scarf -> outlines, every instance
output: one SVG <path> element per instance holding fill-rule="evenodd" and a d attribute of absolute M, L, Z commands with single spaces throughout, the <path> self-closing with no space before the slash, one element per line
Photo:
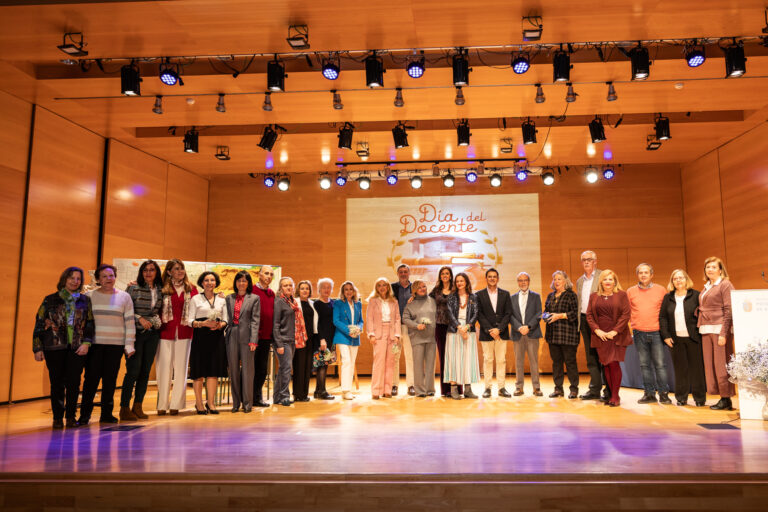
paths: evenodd
<path fill-rule="evenodd" d="M 79 291 L 72 294 L 63 287 L 59 292 L 59 296 L 64 300 L 65 306 L 65 310 L 67 321 L 67 343 L 71 344 L 73 339 L 74 331 L 74 321 L 76 309 L 75 302 L 80 295 Z"/>
<path fill-rule="evenodd" d="M 162 323 L 167 324 L 173 321 L 174 317 L 172 303 L 172 295 L 163 295 L 163 302 L 161 316 Z M 191 298 L 191 292 L 184 292 L 184 300 L 181 317 L 182 320 L 187 318 L 187 310 L 189 302 Z"/>
<path fill-rule="evenodd" d="M 289 298 L 281 294 L 284 301 L 290 306 L 294 312 L 295 324 L 295 345 L 298 350 L 305 347 L 308 338 L 302 311 L 301 309 L 300 302 L 295 300 L 291 297 Z"/>

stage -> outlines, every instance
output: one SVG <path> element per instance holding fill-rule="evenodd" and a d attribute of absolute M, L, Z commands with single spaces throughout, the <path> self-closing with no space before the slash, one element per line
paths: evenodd
<path fill-rule="evenodd" d="M 177 417 L 150 415 L 149 420 L 118 425 L 139 429 L 111 430 L 94 423 L 85 428 L 52 431 L 49 403 L 42 400 L 0 407 L 0 423 L 3 435 L 0 484 L 3 511 L 36 509 L 141 510 L 288 510 L 475 509 L 495 507 L 518 510 L 625 509 L 763 510 L 768 496 L 768 438 L 763 421 L 738 421 L 738 413 L 671 405 L 637 405 L 641 390 L 622 389 L 622 407 L 612 409 L 598 402 L 530 396 L 513 397 L 455 401 L 439 398 L 422 399 L 405 396 L 375 401 L 370 398 L 368 379 L 363 378 L 356 400 L 315 401 L 233 414 L 222 404 L 220 416 L 199 416 L 189 409 Z M 546 395 L 553 389 L 550 377 L 542 383 Z M 144 404 L 155 403 L 151 393 Z"/>

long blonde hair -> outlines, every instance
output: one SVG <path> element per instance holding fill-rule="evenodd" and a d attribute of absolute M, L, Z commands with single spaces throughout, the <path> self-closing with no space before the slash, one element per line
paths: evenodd
<path fill-rule="evenodd" d="M 345 286 L 350 285 L 354 291 L 353 302 L 358 302 L 360 299 L 359 295 L 359 291 L 356 287 L 352 281 L 344 281 L 341 286 L 340 289 L 339 299 L 346 302 L 346 298 L 344 295 L 344 290 Z"/>
<path fill-rule="evenodd" d="M 681 269 L 676 269 L 671 272 L 670 280 L 667 286 L 667 290 L 671 292 L 676 290 L 674 283 L 674 279 L 676 274 L 680 273 L 685 277 L 686 281 L 686 289 L 688 290 L 693 288 L 694 284 L 693 280 L 690 277 L 685 270 Z"/>
<path fill-rule="evenodd" d="M 172 282 L 171 274 L 171 270 L 177 265 L 181 266 L 185 271 L 184 277 L 182 281 L 185 293 L 191 292 L 192 286 L 185 268 L 185 266 L 182 260 L 174 258 L 167 261 L 163 271 L 162 280 L 163 284 L 162 293 L 165 295 L 172 295 L 176 293 Z"/>
<path fill-rule="evenodd" d="M 600 295 L 605 295 L 605 291 L 603 287 L 603 280 L 607 277 L 612 277 L 615 283 L 614 292 L 623 290 L 620 284 L 618 277 L 615 272 L 609 269 L 607 269 L 602 271 L 599 277 L 599 280 L 597 294 Z"/>
<path fill-rule="evenodd" d="M 394 296 L 392 292 L 391 284 L 386 277 L 378 277 L 374 283 L 373 290 L 366 300 L 369 302 L 373 299 L 377 297 L 384 301 L 395 301 Z M 377 292 L 377 287 L 380 282 L 384 282 L 387 286 L 385 297 L 381 297 Z"/>

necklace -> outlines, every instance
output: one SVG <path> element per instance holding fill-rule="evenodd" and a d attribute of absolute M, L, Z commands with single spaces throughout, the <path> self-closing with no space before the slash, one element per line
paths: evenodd
<path fill-rule="evenodd" d="M 211 309 L 214 309 L 215 307 L 216 294 L 213 295 L 212 300 L 209 300 L 207 296 L 204 293 L 203 295 L 205 298 Z"/>

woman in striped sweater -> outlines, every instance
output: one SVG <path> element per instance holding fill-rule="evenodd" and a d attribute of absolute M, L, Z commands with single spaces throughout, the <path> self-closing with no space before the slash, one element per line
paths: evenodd
<path fill-rule="evenodd" d="M 96 271 L 98 288 L 88 293 L 91 301 L 95 325 L 95 336 L 87 358 L 79 425 L 87 425 L 91 416 L 95 394 L 101 381 L 102 386 L 100 423 L 117 423 L 118 419 L 112 415 L 114 394 L 117 377 L 123 352 L 130 358 L 135 352 L 134 346 L 135 338 L 135 323 L 133 302 L 129 294 L 114 288 L 117 268 L 108 264 L 101 264 Z"/>

